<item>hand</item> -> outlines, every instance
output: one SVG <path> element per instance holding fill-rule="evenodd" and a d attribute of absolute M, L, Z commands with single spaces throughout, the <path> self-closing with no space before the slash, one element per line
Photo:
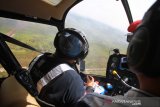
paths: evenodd
<path fill-rule="evenodd" d="M 95 83 L 94 80 L 95 79 L 91 76 L 87 75 L 87 83 L 86 81 L 85 86 L 92 86 L 93 87 Z"/>

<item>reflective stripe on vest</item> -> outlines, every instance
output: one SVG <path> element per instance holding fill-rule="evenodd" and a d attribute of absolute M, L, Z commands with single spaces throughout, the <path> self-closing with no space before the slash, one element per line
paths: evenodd
<path fill-rule="evenodd" d="M 75 70 L 68 65 L 66 64 L 61 64 L 55 67 L 51 70 L 37 82 L 40 83 L 43 88 L 45 85 L 46 85 L 52 80 L 64 72 L 70 70 Z"/>

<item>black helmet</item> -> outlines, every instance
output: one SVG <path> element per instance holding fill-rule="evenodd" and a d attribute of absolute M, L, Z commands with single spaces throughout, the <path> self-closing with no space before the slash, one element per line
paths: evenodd
<path fill-rule="evenodd" d="M 72 59 L 83 59 L 87 56 L 89 47 L 88 41 L 86 40 L 85 35 L 81 32 L 73 28 L 66 28 L 61 31 L 57 33 L 54 41 L 54 45 L 56 49 L 57 54 L 61 56 L 62 57 L 64 57 Z"/>
<path fill-rule="evenodd" d="M 112 50 L 116 53 L 120 53 L 119 50 L 119 48 L 118 50 L 117 48 Z"/>

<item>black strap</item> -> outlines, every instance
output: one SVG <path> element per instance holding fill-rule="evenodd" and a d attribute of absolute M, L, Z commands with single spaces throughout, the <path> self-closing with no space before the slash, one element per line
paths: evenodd
<path fill-rule="evenodd" d="M 3 38 L 4 40 L 10 43 L 23 47 L 27 49 L 29 49 L 35 51 L 39 53 L 44 53 L 42 52 L 41 51 L 34 48 L 26 44 L 15 39 L 5 35 L 5 34 L 0 33 L 0 34 Z"/>

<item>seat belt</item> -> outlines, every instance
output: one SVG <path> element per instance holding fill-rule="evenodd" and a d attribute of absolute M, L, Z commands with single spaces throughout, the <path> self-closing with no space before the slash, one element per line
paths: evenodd
<path fill-rule="evenodd" d="M 27 49 L 35 51 L 39 53 L 44 53 L 39 50 L 35 48 L 33 48 L 33 47 L 26 44 L 22 42 L 10 37 L 5 35 L 5 34 L 0 33 L 0 34 L 3 38 L 4 40 L 10 43 L 23 47 Z"/>
<path fill-rule="evenodd" d="M 75 70 L 72 68 L 68 65 L 69 64 L 63 63 L 55 67 L 51 70 L 37 82 L 37 88 L 39 93 L 40 91 L 40 90 L 52 80 L 54 79 L 63 73 L 69 70 Z"/>

